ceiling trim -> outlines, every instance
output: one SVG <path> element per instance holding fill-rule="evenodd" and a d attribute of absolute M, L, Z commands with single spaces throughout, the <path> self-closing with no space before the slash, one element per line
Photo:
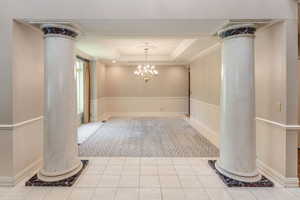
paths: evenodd
<path fill-rule="evenodd" d="M 196 39 L 184 39 L 174 50 L 171 54 L 171 59 L 175 60 L 175 59 L 179 57 L 193 44 L 198 40 Z"/>
<path fill-rule="evenodd" d="M 191 62 L 195 61 L 195 60 L 208 54 L 217 49 L 221 47 L 221 43 L 219 42 L 201 51 L 190 59 L 187 61 Z"/>

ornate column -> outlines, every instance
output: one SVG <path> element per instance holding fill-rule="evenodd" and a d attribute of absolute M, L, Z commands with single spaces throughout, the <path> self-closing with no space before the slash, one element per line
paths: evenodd
<path fill-rule="evenodd" d="M 234 25 L 220 31 L 218 34 L 222 40 L 222 69 L 221 80 L 222 84 L 221 91 L 221 113 L 220 136 L 220 157 L 216 164 L 217 170 L 222 174 L 233 179 L 246 182 L 255 182 L 261 179 L 256 167 L 256 144 L 255 121 L 255 113 L 254 60 L 254 36 L 256 29 L 254 25 L 250 24 L 245 24 L 241 25 Z"/>
<path fill-rule="evenodd" d="M 44 120 L 44 160 L 43 167 L 38 174 L 39 179 L 46 181 L 58 181 L 69 177 L 77 173 L 82 168 L 82 164 L 78 157 L 77 134 L 77 122 L 76 99 L 76 87 L 74 65 L 75 54 L 74 53 L 74 39 L 78 36 L 79 32 L 70 26 L 55 24 L 44 24 L 41 28 L 44 33 L 45 41 L 45 49 L 44 94 L 44 111 L 45 115 Z"/>

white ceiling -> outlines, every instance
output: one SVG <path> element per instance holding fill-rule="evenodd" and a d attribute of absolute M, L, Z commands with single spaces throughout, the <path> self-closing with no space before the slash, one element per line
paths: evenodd
<path fill-rule="evenodd" d="M 106 20 L 104 21 L 76 21 L 76 24 L 82 32 L 81 36 L 76 45 L 79 50 L 91 56 L 102 60 L 110 64 L 113 59 L 119 62 L 132 64 L 133 63 L 143 62 L 144 58 L 144 47 L 146 42 L 150 45 L 149 58 L 150 61 L 160 63 L 179 64 L 186 63 L 205 49 L 217 43 L 218 39 L 214 34 L 229 21 L 225 20 L 140 20 Z"/>

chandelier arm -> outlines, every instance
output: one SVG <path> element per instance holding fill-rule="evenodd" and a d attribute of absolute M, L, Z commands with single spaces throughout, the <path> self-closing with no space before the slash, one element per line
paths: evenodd
<path fill-rule="evenodd" d="M 157 69 L 156 71 L 154 64 L 152 67 L 148 61 L 148 54 L 149 48 L 147 47 L 148 48 L 144 48 L 145 62 L 144 64 L 140 65 L 139 64 L 134 72 L 134 73 L 137 77 L 147 82 L 153 78 L 153 77 L 158 75 Z"/>

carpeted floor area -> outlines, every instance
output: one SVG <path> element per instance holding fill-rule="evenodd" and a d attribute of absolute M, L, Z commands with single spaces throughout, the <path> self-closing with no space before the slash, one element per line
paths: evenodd
<path fill-rule="evenodd" d="M 94 134 L 103 124 L 102 122 L 93 122 L 91 123 L 83 124 L 78 128 L 77 135 L 77 143 L 80 144 L 81 144 Z"/>
<path fill-rule="evenodd" d="M 79 146 L 79 152 L 80 156 L 98 156 L 109 157 L 113 156 L 140 157 L 213 157 L 218 156 L 219 152 L 217 148 L 204 137 L 202 136 L 183 119 L 179 118 L 160 118 L 141 117 L 137 118 L 112 118 L 102 125 L 95 133 Z"/>

